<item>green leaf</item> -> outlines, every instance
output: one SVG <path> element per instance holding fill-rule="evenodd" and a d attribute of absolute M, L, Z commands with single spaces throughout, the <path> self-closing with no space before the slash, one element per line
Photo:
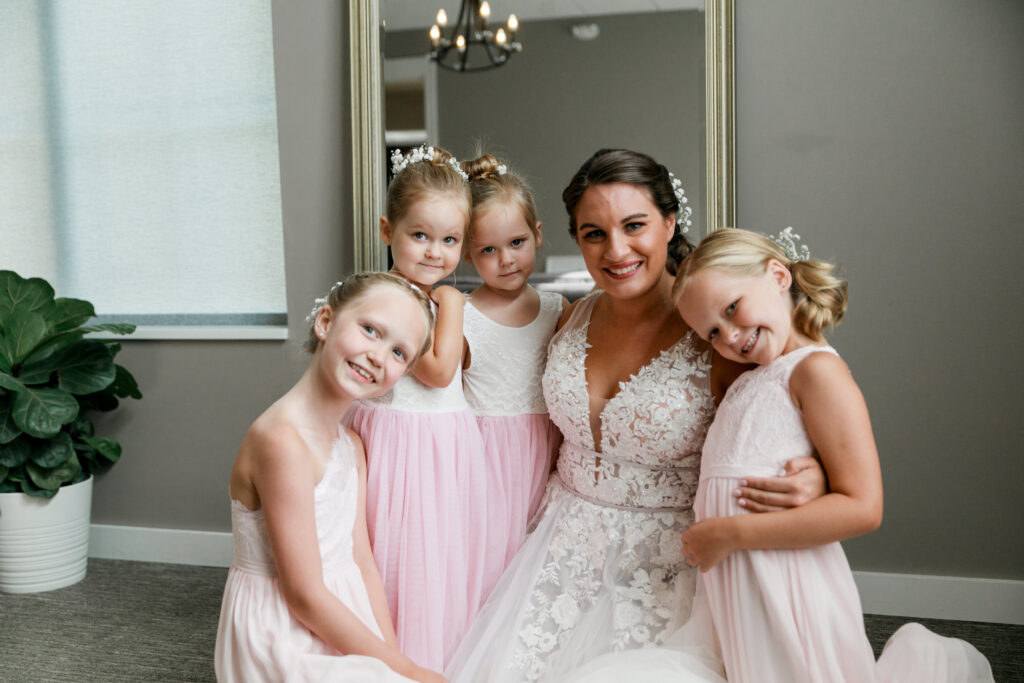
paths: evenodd
<path fill-rule="evenodd" d="M 0 465 L 0 483 L 4 483 L 7 476 L 9 470 L 6 466 Z M 0 492 L 3 492 L 1 488 Z"/>
<path fill-rule="evenodd" d="M 9 468 L 20 466 L 29 460 L 32 450 L 31 444 L 27 438 L 21 438 L 0 446 L 0 464 Z"/>
<path fill-rule="evenodd" d="M 25 389 L 24 384 L 16 378 L 8 374 L 0 372 L 0 386 L 13 392 L 19 392 Z"/>
<path fill-rule="evenodd" d="M 29 476 L 25 476 L 20 482 L 20 488 L 22 492 L 30 496 L 41 498 L 52 498 L 58 492 L 59 488 L 47 489 L 38 487 Z"/>
<path fill-rule="evenodd" d="M 34 442 L 31 455 L 30 462 L 44 468 L 54 468 L 64 463 L 75 454 L 70 435 L 64 432 L 59 432 L 55 437 L 45 440 L 38 440 Z"/>
<path fill-rule="evenodd" d="M 73 451 L 71 457 L 56 467 L 50 468 L 43 467 L 30 460 L 26 465 L 26 469 L 32 482 L 41 489 L 54 491 L 64 484 L 69 483 L 81 472 L 81 466 Z"/>
<path fill-rule="evenodd" d="M 0 444 L 5 444 L 10 442 L 19 436 L 23 431 L 13 422 L 12 411 L 12 400 L 10 396 L 0 396 Z"/>
<path fill-rule="evenodd" d="M 121 445 L 112 439 L 100 438 L 82 437 L 81 440 L 94 448 L 102 456 L 111 463 L 117 462 L 121 455 Z"/>
<path fill-rule="evenodd" d="M 11 478 L 0 478 L 0 493 L 10 493 L 21 492 L 20 485 Z M 9 473 L 4 477 L 10 477 Z"/>
<path fill-rule="evenodd" d="M 29 311 L 35 311 L 41 309 L 52 301 L 54 297 L 54 290 L 45 280 L 38 278 L 23 279 L 17 273 L 7 270 L 0 270 L 0 314 L 9 313 L 17 309 Z"/>
<path fill-rule="evenodd" d="M 97 332 L 108 332 L 121 335 L 128 335 L 134 332 L 136 328 L 135 324 L 125 323 L 103 323 L 80 328 L 82 332 L 88 333 Z"/>
<path fill-rule="evenodd" d="M 84 436 L 94 436 L 95 431 L 93 423 L 91 420 L 79 414 L 72 423 L 72 435 L 77 437 Z"/>
<path fill-rule="evenodd" d="M 115 368 L 116 374 L 114 382 L 109 387 L 115 395 L 121 398 L 128 398 L 141 399 L 142 395 L 134 377 L 127 369 L 120 365 L 115 363 Z"/>
<path fill-rule="evenodd" d="M 51 361 L 58 364 L 57 372 L 60 388 L 73 394 L 87 394 L 102 390 L 114 381 L 116 374 L 112 357 L 104 344 L 96 341 L 83 340 L 63 349 L 52 357 Z"/>
<path fill-rule="evenodd" d="M 68 423 L 77 416 L 79 408 L 78 403 L 73 396 L 59 389 L 26 387 L 23 391 L 15 394 L 12 409 L 12 414 L 15 424 L 27 434 L 40 438 L 50 438 L 60 430 L 62 425 Z"/>
<path fill-rule="evenodd" d="M 83 325 L 96 314 L 93 305 L 87 301 L 71 298 L 56 298 L 52 308 L 47 309 L 46 318 L 55 332 L 63 332 L 72 330 Z"/>
<path fill-rule="evenodd" d="M 50 336 L 31 353 L 24 361 L 25 365 L 35 364 L 50 356 L 62 348 L 68 346 L 85 336 L 80 327 L 79 329 L 61 333 Z"/>
<path fill-rule="evenodd" d="M 22 309 L 19 309 L 5 315 L 0 315 L 0 351 L 12 367 L 20 363 L 33 352 L 48 335 L 49 329 L 45 319 L 40 313 Z"/>

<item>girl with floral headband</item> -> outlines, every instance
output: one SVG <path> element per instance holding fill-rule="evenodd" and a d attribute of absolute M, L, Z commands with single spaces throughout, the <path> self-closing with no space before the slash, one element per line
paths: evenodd
<path fill-rule="evenodd" d="M 987 661 L 968 643 L 940 637 L 915 624 L 907 624 L 893 635 L 877 664 L 865 633 L 857 588 L 839 542 L 877 529 L 882 519 L 882 484 L 878 456 L 865 401 L 847 366 L 821 334 L 842 319 L 847 306 L 847 284 L 835 276 L 833 264 L 810 259 L 806 246 L 798 250 L 790 228 L 775 242 L 759 234 L 726 228 L 708 235 L 682 265 L 674 286 L 679 312 L 688 325 L 726 359 L 758 366 L 740 377 L 730 388 L 709 429 L 702 456 L 700 481 L 694 507 L 697 522 L 682 537 L 688 562 L 704 572 L 708 604 L 722 647 L 729 683 L 817 681 L 890 681 L 894 683 L 992 680 Z M 736 504 L 732 493 L 742 476 L 777 472 L 787 459 L 816 453 L 821 458 L 831 489 L 826 495 L 797 509 L 751 516 Z"/>
<path fill-rule="evenodd" d="M 229 492 L 236 554 L 226 582 L 215 648 L 215 666 L 218 682 L 305 680 L 416 681 L 439 683 L 444 678 L 417 665 L 398 648 L 379 573 L 370 550 L 363 503 L 366 489 L 366 463 L 361 439 L 338 423 L 352 401 L 377 395 L 389 389 L 428 347 L 433 320 L 427 297 L 397 276 L 381 273 L 356 274 L 333 287 L 326 299 L 319 299 L 310 317 L 308 348 L 313 357 L 298 383 L 257 418 L 245 436 L 231 472 Z"/>
<path fill-rule="evenodd" d="M 434 286 L 454 271 L 460 260 L 470 216 L 471 198 L 465 174 L 451 155 L 440 148 L 420 147 L 406 155 L 396 152 L 393 158 L 394 175 L 387 191 L 386 215 L 380 219 L 380 235 L 391 250 L 393 271 L 430 296 L 436 309 L 437 323 L 431 346 L 408 375 L 381 397 L 357 402 L 345 421 L 364 441 L 368 456 L 367 518 L 374 556 L 380 569 L 401 649 L 420 665 L 441 670 L 480 602 L 483 581 L 487 503 L 485 481 L 484 447 L 476 420 L 464 397 L 461 373 L 463 353 L 463 295 L 451 286 Z"/>

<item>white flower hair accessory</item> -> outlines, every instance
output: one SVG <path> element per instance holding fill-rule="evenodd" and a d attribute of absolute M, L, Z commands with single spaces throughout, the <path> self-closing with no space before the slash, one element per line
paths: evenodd
<path fill-rule="evenodd" d="M 679 203 L 679 207 L 677 214 L 676 222 L 683 234 L 687 233 L 692 225 L 691 217 L 692 215 L 692 208 L 688 206 L 688 200 L 686 196 L 680 180 L 673 175 L 670 171 L 668 174 L 672 187 L 674 193 Z"/>
<path fill-rule="evenodd" d="M 309 314 L 306 318 L 306 322 L 310 325 L 314 324 L 317 316 L 322 307 L 327 304 L 328 300 L 328 296 L 318 297 L 314 299 L 314 305 Z M 344 281 L 338 281 L 333 286 L 329 292 L 333 292 L 339 289 L 344 285 Z"/>
<path fill-rule="evenodd" d="M 789 225 L 776 236 L 769 236 L 769 238 L 781 248 L 788 259 L 792 261 L 801 261 L 810 259 L 810 254 L 809 247 L 805 244 L 797 245 L 796 241 L 801 239 L 800 235 L 793 233 L 793 228 Z"/>
<path fill-rule="evenodd" d="M 392 176 L 396 176 L 409 165 L 415 163 L 423 161 L 434 161 L 435 149 L 431 146 L 424 144 L 403 155 L 401 151 L 397 149 L 393 151 L 391 156 L 392 172 Z M 467 182 L 469 181 L 468 174 L 462 169 L 457 160 L 450 155 L 446 162 Z"/>
<path fill-rule="evenodd" d="M 497 174 L 500 176 L 504 176 L 507 172 L 507 166 L 504 164 L 499 164 L 496 169 Z"/>

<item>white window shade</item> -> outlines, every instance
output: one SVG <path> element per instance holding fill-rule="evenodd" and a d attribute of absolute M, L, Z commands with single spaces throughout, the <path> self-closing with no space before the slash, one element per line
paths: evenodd
<path fill-rule="evenodd" d="M 59 295 L 89 299 L 102 317 L 149 325 L 208 326 L 285 326 L 286 309 L 270 0 L 227 2 L 200 0 L 127 0 L 51 1 L 6 0 L 0 7 L 0 245 L 0 267 L 50 280 Z"/>

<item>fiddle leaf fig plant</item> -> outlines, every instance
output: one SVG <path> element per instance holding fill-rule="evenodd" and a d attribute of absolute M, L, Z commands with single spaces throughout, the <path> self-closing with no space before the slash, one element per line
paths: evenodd
<path fill-rule="evenodd" d="M 39 497 L 53 497 L 61 486 L 80 482 L 115 463 L 121 455 L 121 445 L 112 439 L 96 437 L 93 424 L 85 415 L 90 410 L 108 411 L 118 407 L 120 398 L 142 398 L 133 375 L 113 360 L 121 348 L 117 342 L 84 338 L 88 333 L 99 332 L 127 335 L 135 331 L 135 325 L 123 323 L 86 324 L 96 315 L 91 302 L 70 298 L 56 298 L 53 288 L 43 278 L 23 278 L 11 270 L 0 270 L 0 493 L 20 492 Z"/>

